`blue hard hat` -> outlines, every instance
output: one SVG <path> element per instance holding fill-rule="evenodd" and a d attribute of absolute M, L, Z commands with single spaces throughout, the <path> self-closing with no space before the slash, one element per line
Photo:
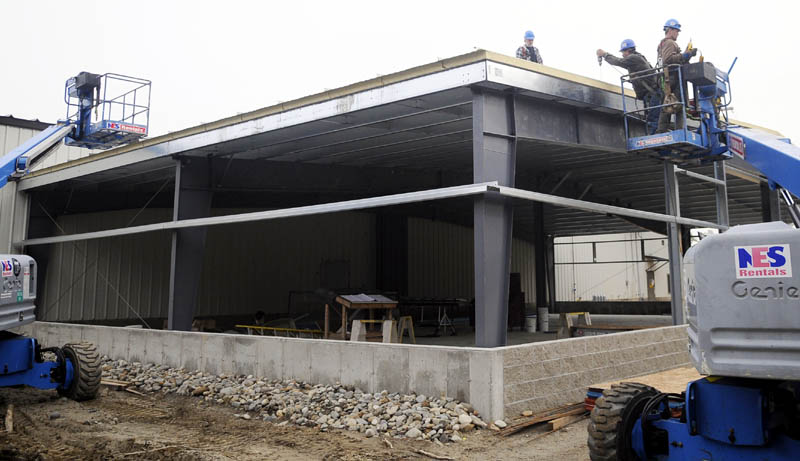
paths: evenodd
<path fill-rule="evenodd" d="M 681 29 L 681 24 L 675 19 L 670 19 L 668 20 L 667 20 L 664 26 L 664 29 L 672 28 L 680 31 Z"/>
<path fill-rule="evenodd" d="M 533 31 L 529 30 L 525 32 L 524 37 L 525 40 L 533 40 L 535 37 Z"/>
<path fill-rule="evenodd" d="M 636 46 L 633 40 L 631 39 L 627 39 L 623 40 L 620 46 L 620 52 L 624 51 L 628 49 L 635 48 Z"/>

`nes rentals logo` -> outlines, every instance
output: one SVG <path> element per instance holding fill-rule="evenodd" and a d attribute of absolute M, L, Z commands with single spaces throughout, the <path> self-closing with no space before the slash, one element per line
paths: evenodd
<path fill-rule="evenodd" d="M 13 266 L 11 260 L 0 260 L 0 264 L 2 271 L 2 276 L 5 277 L 12 276 L 13 274 Z"/>
<path fill-rule="evenodd" d="M 735 154 L 744 159 L 745 157 L 745 145 L 744 140 L 740 137 L 736 135 L 728 133 L 728 147 L 731 152 Z"/>
<path fill-rule="evenodd" d="M 132 133 L 141 134 L 146 134 L 146 128 L 142 126 L 122 123 L 112 122 L 108 122 L 108 128 Z"/>
<path fill-rule="evenodd" d="M 751 278 L 767 278 L 792 277 L 792 268 L 790 252 L 790 246 L 787 244 L 773 244 L 769 245 L 763 245 L 735 247 L 736 271 L 736 279 Z"/>
<path fill-rule="evenodd" d="M 636 147 L 642 147 L 656 145 L 668 142 L 672 142 L 673 138 L 671 134 L 666 135 L 645 139 L 641 139 L 636 141 Z"/>

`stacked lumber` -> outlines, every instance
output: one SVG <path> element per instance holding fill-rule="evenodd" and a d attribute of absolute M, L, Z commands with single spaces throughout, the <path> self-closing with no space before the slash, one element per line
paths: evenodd
<path fill-rule="evenodd" d="M 144 394 L 132 388 L 132 382 L 125 381 L 103 378 L 100 384 L 107 386 L 115 390 L 129 392 L 138 395 L 143 396 Z"/>
<path fill-rule="evenodd" d="M 556 431 L 568 425 L 586 418 L 587 411 L 583 403 L 576 403 L 537 413 L 533 413 L 523 419 L 508 426 L 498 433 L 504 437 L 514 434 L 524 429 L 540 425 L 545 426 L 548 433 Z"/>

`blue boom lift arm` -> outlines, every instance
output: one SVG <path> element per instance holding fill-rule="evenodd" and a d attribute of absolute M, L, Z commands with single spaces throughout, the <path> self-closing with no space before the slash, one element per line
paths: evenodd
<path fill-rule="evenodd" d="M 68 145 L 93 149 L 106 149 L 133 142 L 147 135 L 149 127 L 149 106 L 151 81 L 110 73 L 101 75 L 84 72 L 81 73 L 65 82 L 64 99 L 67 106 L 67 118 L 37 134 L 24 143 L 0 158 L 0 189 L 11 179 L 18 179 L 25 175 L 37 160 L 42 158 L 63 140 Z M 92 114 L 93 110 L 95 114 L 94 120 Z"/>
<path fill-rule="evenodd" d="M 625 84 L 640 79 L 652 79 L 654 75 L 669 73 L 671 78 L 677 78 L 680 97 L 678 101 L 648 108 L 628 110 L 623 97 L 624 116 L 628 151 L 647 155 L 679 164 L 701 164 L 719 160 L 726 160 L 736 156 L 761 173 L 768 181 L 771 188 L 779 190 L 783 199 L 787 204 L 796 227 L 800 228 L 800 211 L 791 194 L 800 197 L 800 149 L 785 138 L 756 129 L 737 126 L 729 121 L 727 111 L 730 104 L 730 92 L 729 74 L 735 64 L 736 59 L 727 72 L 721 71 L 708 62 L 693 63 L 681 66 L 675 65 L 623 76 L 621 80 L 623 88 Z M 649 110 L 672 111 L 677 119 L 682 117 L 684 127 L 662 133 L 639 135 L 634 120 L 641 120 L 644 113 Z M 696 126 L 690 127 L 687 121 L 693 117 L 697 121 Z M 689 94 L 695 97 L 686 104 Z M 689 91 L 687 83 L 691 83 L 693 92 Z"/>
<path fill-rule="evenodd" d="M 149 122 L 150 81 L 113 74 L 100 75 L 83 72 L 66 81 L 64 95 L 67 106 L 67 119 L 47 128 L 0 158 L 0 187 L 27 174 L 35 161 L 42 158 L 64 140 L 66 144 L 95 149 L 106 149 L 137 140 L 147 134 Z M 60 394 L 75 400 L 94 399 L 100 384 L 99 356 L 93 344 L 86 342 L 69 343 L 61 347 L 44 348 L 34 339 L 7 331 L 33 322 L 37 288 L 36 263 L 30 256 L 0 254 L 0 387 L 23 385 L 44 389 L 56 389 Z M 109 97 L 109 92 L 118 94 Z"/>

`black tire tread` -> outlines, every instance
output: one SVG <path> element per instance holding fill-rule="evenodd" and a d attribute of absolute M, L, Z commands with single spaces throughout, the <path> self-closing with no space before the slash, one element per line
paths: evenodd
<path fill-rule="evenodd" d="M 642 392 L 658 392 L 655 388 L 643 384 L 630 382 L 624 382 L 619 384 L 613 384 L 610 389 L 605 389 L 600 397 L 596 400 L 595 405 L 590 414 L 590 421 L 588 427 L 588 444 L 591 461 L 618 461 L 617 452 L 617 428 L 621 420 L 621 414 L 627 404 L 633 397 Z"/>
<path fill-rule="evenodd" d="M 79 342 L 67 343 L 63 348 L 65 357 L 72 361 L 74 373 L 73 381 L 68 389 L 60 389 L 58 390 L 61 395 L 76 401 L 82 401 L 91 400 L 95 398 L 99 389 L 100 385 L 102 371 L 100 365 L 100 358 L 95 346 L 91 342 L 83 341 Z"/>

